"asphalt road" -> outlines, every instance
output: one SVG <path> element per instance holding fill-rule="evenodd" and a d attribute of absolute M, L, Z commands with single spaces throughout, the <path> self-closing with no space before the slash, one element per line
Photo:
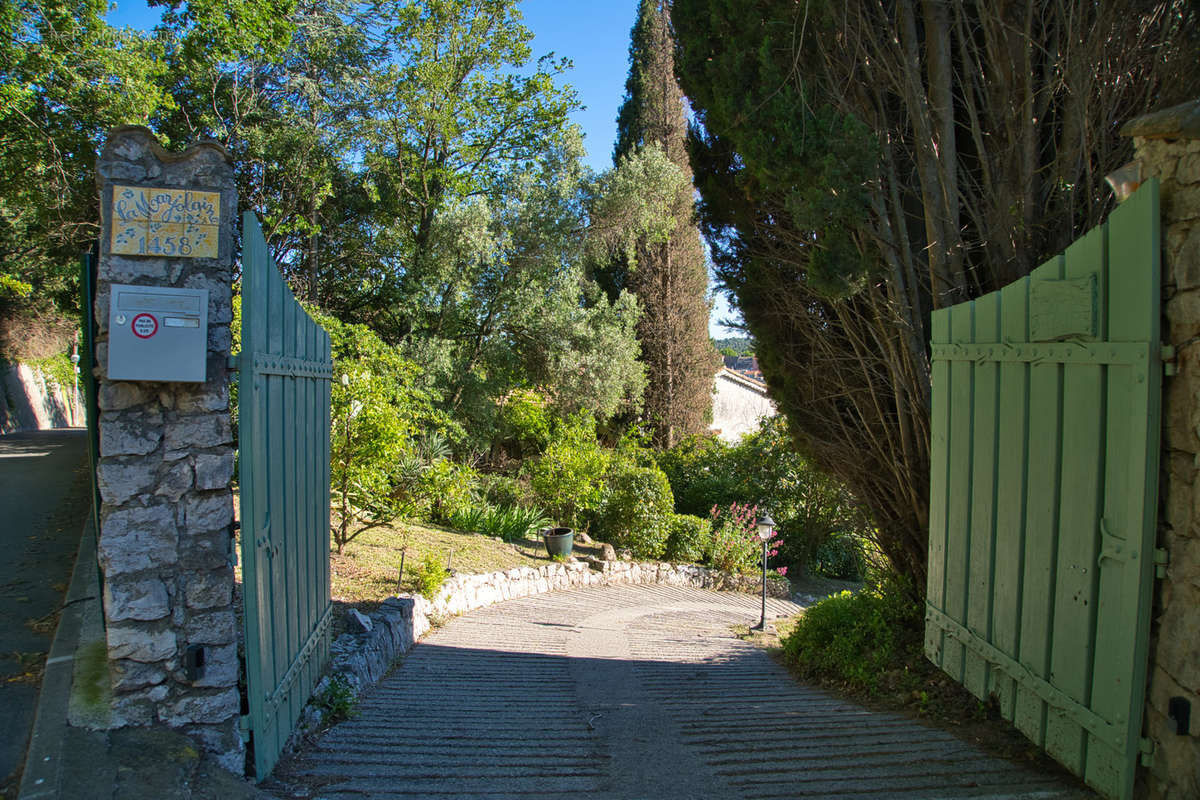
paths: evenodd
<path fill-rule="evenodd" d="M 0 435 L 0 609 L 0 799 L 14 796 L 35 714 L 43 663 L 51 644 L 89 506 L 86 430 L 72 429 Z"/>

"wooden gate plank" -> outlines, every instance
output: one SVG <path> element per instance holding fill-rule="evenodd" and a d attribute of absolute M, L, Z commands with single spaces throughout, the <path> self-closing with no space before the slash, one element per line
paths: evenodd
<path fill-rule="evenodd" d="M 1027 466 L 1029 453 L 1030 367 L 1025 363 L 1005 362 L 1000 367 L 1000 384 L 1002 388 L 999 416 L 999 440 L 1007 445 L 999 448 L 997 469 L 996 532 L 994 580 L 992 588 L 993 624 L 993 643 L 1005 653 L 1016 654 L 1019 650 L 1026 519 Z M 1029 280 L 1028 276 L 1002 289 L 1001 341 L 1011 343 L 1028 342 L 1028 304 Z M 988 691 L 995 693 L 1003 716 L 1011 720 L 1015 713 L 1017 687 L 1014 678 L 994 669 Z"/>
<path fill-rule="evenodd" d="M 297 486 L 298 524 L 302 530 L 309 531 L 320 522 L 312 516 L 311 494 L 314 490 L 312 476 L 315 470 L 311 469 L 313 449 L 312 439 L 320 434 L 310 422 L 313 409 L 312 396 L 314 389 L 314 381 L 299 381 L 297 399 L 299 408 L 296 428 L 297 444 Z M 303 591 L 297 599 L 302 630 L 312 630 L 317 621 L 314 612 L 316 591 Z M 313 341 L 315 336 L 314 325 L 301 325 L 297 331 L 295 351 L 297 358 L 308 361 L 314 357 Z M 298 553 L 298 570 L 301 586 L 314 586 L 313 561 L 315 555 L 311 547 L 301 547 Z M 311 660 L 305 664 L 301 685 L 312 685 L 313 665 Z"/>
<path fill-rule="evenodd" d="M 1104 461 L 1105 367 L 1098 365 L 1068 364 L 1064 366 L 1064 413 L 1062 483 L 1059 553 L 1057 558 L 1056 595 L 1052 640 L 1052 683 L 1080 705 L 1087 708 L 1090 700 L 1095 631 L 1096 562 L 1099 519 L 1103 493 L 1101 480 Z M 1083 772 L 1086 745 L 1084 728 L 1064 708 L 1049 716 L 1047 730 L 1047 751 L 1076 774 Z M 1103 277 L 1103 231 L 1098 228 L 1071 245 L 1065 253 L 1064 278 L 1071 279 Z"/>
<path fill-rule="evenodd" d="M 269 444 L 268 502 L 271 515 L 276 522 L 271 528 L 269 542 L 270 584 L 263 589 L 269 592 L 272 613 L 271 620 L 273 648 L 271 682 L 266 688 L 276 705 L 268 710 L 271 725 L 255 740 L 256 748 L 261 742 L 273 749 L 282 747 L 282 719 L 287 713 L 286 705 L 281 709 L 277 692 L 285 677 L 296 645 L 288 639 L 286 573 L 283 550 L 288 526 L 285 491 L 287 484 L 278 459 L 285 446 L 286 428 L 280 424 L 285 418 L 285 375 L 272 374 L 267 376 L 268 416 L 264 423 L 270 429 Z M 284 355 L 282 328 L 286 304 L 281 281 L 268 280 L 267 331 L 265 345 L 267 353 Z"/>
<path fill-rule="evenodd" d="M 955 622 L 966 625 L 967 574 L 969 554 L 969 542 L 966 535 L 970 525 L 971 503 L 971 470 L 973 458 L 973 440 L 974 370 L 972 361 L 954 361 L 950 367 L 950 441 L 964 444 L 949 451 L 947 530 L 944 611 Z M 974 342 L 974 303 L 963 303 L 949 309 L 951 336 L 954 341 Z M 962 680 L 966 654 L 962 644 L 953 639 L 944 641 L 943 669 L 956 680 Z"/>
<path fill-rule="evenodd" d="M 251 719 L 267 719 L 266 701 L 274 670 L 271 631 L 261 620 L 272 618 L 271 597 L 258 588 L 270 585 L 270 560 L 260 542 L 269 535 L 271 520 L 263 477 L 267 475 L 269 447 L 267 420 L 267 376 L 258 375 L 252 368 L 254 353 L 266 350 L 265 320 L 263 313 L 253 313 L 252 307 L 267 298 L 267 274 L 263 269 L 243 269 L 243 310 L 242 363 L 252 367 L 241 374 L 239 398 L 239 451 L 243 527 L 242 540 L 244 618 L 246 627 L 246 662 L 249 710 Z M 243 264 L 250 265 L 263 263 L 269 259 L 261 233 L 252 230 L 244 238 Z"/>
<path fill-rule="evenodd" d="M 971 480 L 971 516 L 968 531 L 968 570 L 966 627 L 984 641 L 991 642 L 991 607 L 994 561 L 996 512 L 997 439 L 1000 401 L 999 362 L 974 363 L 973 430 Z M 1001 310 L 999 293 L 993 293 L 974 301 L 974 342 L 979 343 L 998 343 L 1000 339 Z M 965 653 L 963 684 L 976 696 L 987 696 L 990 673 L 987 661 L 968 649 Z"/>
<path fill-rule="evenodd" d="M 296 376 L 283 376 L 284 412 L 278 423 L 283 430 L 282 438 L 284 446 L 278 457 L 284 481 L 288 489 L 283 499 L 286 517 L 290 522 L 282 532 L 284 584 L 282 588 L 285 612 L 288 652 L 293 655 L 299 652 L 307 637 L 300 614 L 299 603 L 305 589 L 298 567 L 298 555 L 308 531 L 302 526 L 299 514 L 298 479 L 303 465 L 299 462 L 297 437 L 302 426 L 297 424 L 301 417 L 297 396 L 302 379 Z M 281 329 L 281 352 L 290 357 L 297 357 L 296 336 L 304 313 L 289 293 L 285 300 Z M 284 711 L 290 721 L 298 716 L 307 697 L 300 697 L 304 685 L 297 679 L 288 687 Z M 280 292 L 286 291 L 286 286 L 280 281 Z"/>
<path fill-rule="evenodd" d="M 945 611 L 945 566 L 947 531 L 947 511 L 949 500 L 949 428 L 951 395 L 950 388 L 950 362 L 936 359 L 931 365 L 931 457 L 929 555 L 927 571 L 927 604 L 938 611 Z M 944 649 L 945 633 L 939 625 L 927 624 L 925 631 L 925 654 L 937 667 L 944 668 Z M 931 315 L 931 337 L 934 344 L 950 343 L 950 316 L 948 310 L 938 310 Z"/>
<path fill-rule="evenodd" d="M 1106 622 L 1097 630 L 1097 652 L 1109 654 L 1095 663 L 1092 709 L 1123 732 L 1124 747 L 1090 739 L 1086 778 L 1092 785 L 1113 787 L 1109 795 L 1131 798 L 1145 683 L 1152 554 L 1156 501 L 1149 475 L 1157 475 L 1161 367 L 1157 352 L 1148 347 L 1145 363 L 1110 369 L 1108 435 L 1113 446 L 1105 471 L 1111 489 L 1106 491 L 1098 608 Z M 1110 215 L 1107 240 L 1109 271 L 1108 335 L 1112 341 L 1159 341 L 1160 240 L 1157 192 L 1139 192 Z"/>
<path fill-rule="evenodd" d="M 1032 363 L 1030 369 L 1027 511 L 1027 528 L 1032 534 L 1025 537 L 1024 573 L 1022 578 L 1023 596 L 1021 615 L 1019 662 L 1034 675 L 1048 681 L 1050 677 L 1050 624 L 1054 609 L 1053 581 L 1058 536 L 1061 426 L 1062 422 L 1062 367 L 1052 363 Z M 1041 747 L 1045 745 L 1046 707 L 1039 695 L 1025 686 L 1018 689 L 1014 724 Z M 1063 260 L 1060 256 L 1039 267 L 1030 275 L 1030 281 L 1062 278 Z"/>
<path fill-rule="evenodd" d="M 1089 697 L 1094 636 L 1093 603 L 1096 550 L 1097 511 L 1100 501 L 1099 469 L 1102 462 L 1102 368 L 1072 364 L 1064 366 L 1062 481 L 1058 552 L 1056 556 L 1055 590 L 1050 681 L 1073 700 L 1086 707 Z M 1082 770 L 1084 755 L 1083 729 L 1064 709 L 1055 709 L 1048 719 L 1046 748 L 1050 754 L 1074 772 Z"/>

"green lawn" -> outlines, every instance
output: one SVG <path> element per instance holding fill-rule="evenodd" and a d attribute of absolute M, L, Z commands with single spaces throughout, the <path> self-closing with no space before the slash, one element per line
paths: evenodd
<path fill-rule="evenodd" d="M 331 587 L 333 600 L 369 609 L 396 593 L 401 551 L 407 547 L 404 576 L 400 591 L 413 592 L 415 569 L 427 554 L 433 553 L 444 566 L 449 561 L 452 570 L 462 573 L 481 573 L 521 566 L 541 566 L 550 562 L 540 542 L 530 539 L 515 543 L 502 542 L 492 537 L 406 521 L 396 521 L 390 525 L 365 531 L 348 543 L 342 556 L 331 546 Z"/>

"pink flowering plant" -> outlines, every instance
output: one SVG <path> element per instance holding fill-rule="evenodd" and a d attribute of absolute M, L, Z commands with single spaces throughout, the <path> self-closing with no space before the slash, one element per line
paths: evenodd
<path fill-rule="evenodd" d="M 713 530 L 711 542 L 707 555 L 708 565 L 721 570 L 735 572 L 749 572 L 759 567 L 761 558 L 761 543 L 757 535 L 758 506 L 738 503 L 733 503 L 724 508 L 714 505 L 710 512 Z M 777 556 L 782 541 L 777 531 L 772 531 L 771 538 L 768 542 L 768 557 Z M 775 571 L 780 575 L 786 574 L 786 566 Z"/>

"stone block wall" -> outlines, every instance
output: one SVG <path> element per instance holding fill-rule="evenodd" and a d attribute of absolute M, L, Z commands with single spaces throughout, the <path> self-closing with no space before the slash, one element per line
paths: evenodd
<path fill-rule="evenodd" d="M 103 577 L 108 653 L 114 693 L 112 727 L 164 724 L 187 733 L 217 755 L 224 767 L 241 774 L 244 758 L 238 723 L 240 710 L 232 548 L 234 448 L 229 409 L 228 357 L 231 349 L 232 287 L 237 199 L 230 156 L 219 146 L 204 143 L 177 154 L 165 151 L 150 132 L 142 128 L 115 129 L 103 149 L 98 167 L 102 225 L 95 312 L 99 330 L 96 342 L 100 445 L 98 479 L 102 501 L 98 552 Z M 207 381 L 198 383 L 108 380 L 109 305 L 112 283 L 208 290 Z M 219 192 L 220 208 L 215 257 L 191 258 L 112 253 L 112 186 Z M 202 650 L 203 674 L 188 673 L 186 659 L 189 648 Z"/>
<path fill-rule="evenodd" d="M 1147 797 L 1166 800 L 1200 797 L 1200 632 L 1200 102 L 1192 102 L 1133 121 L 1122 132 L 1134 138 L 1137 159 L 1142 163 L 1143 177 L 1157 177 L 1160 181 L 1163 222 L 1163 341 L 1175 349 L 1177 373 L 1164 381 L 1163 436 L 1159 501 L 1159 545 L 1170 554 L 1165 579 L 1158 581 L 1155 601 L 1145 731 L 1156 747 L 1144 787 Z M 1172 697 L 1182 697 L 1193 707 L 1189 732 L 1180 735 L 1168 711 Z"/>

